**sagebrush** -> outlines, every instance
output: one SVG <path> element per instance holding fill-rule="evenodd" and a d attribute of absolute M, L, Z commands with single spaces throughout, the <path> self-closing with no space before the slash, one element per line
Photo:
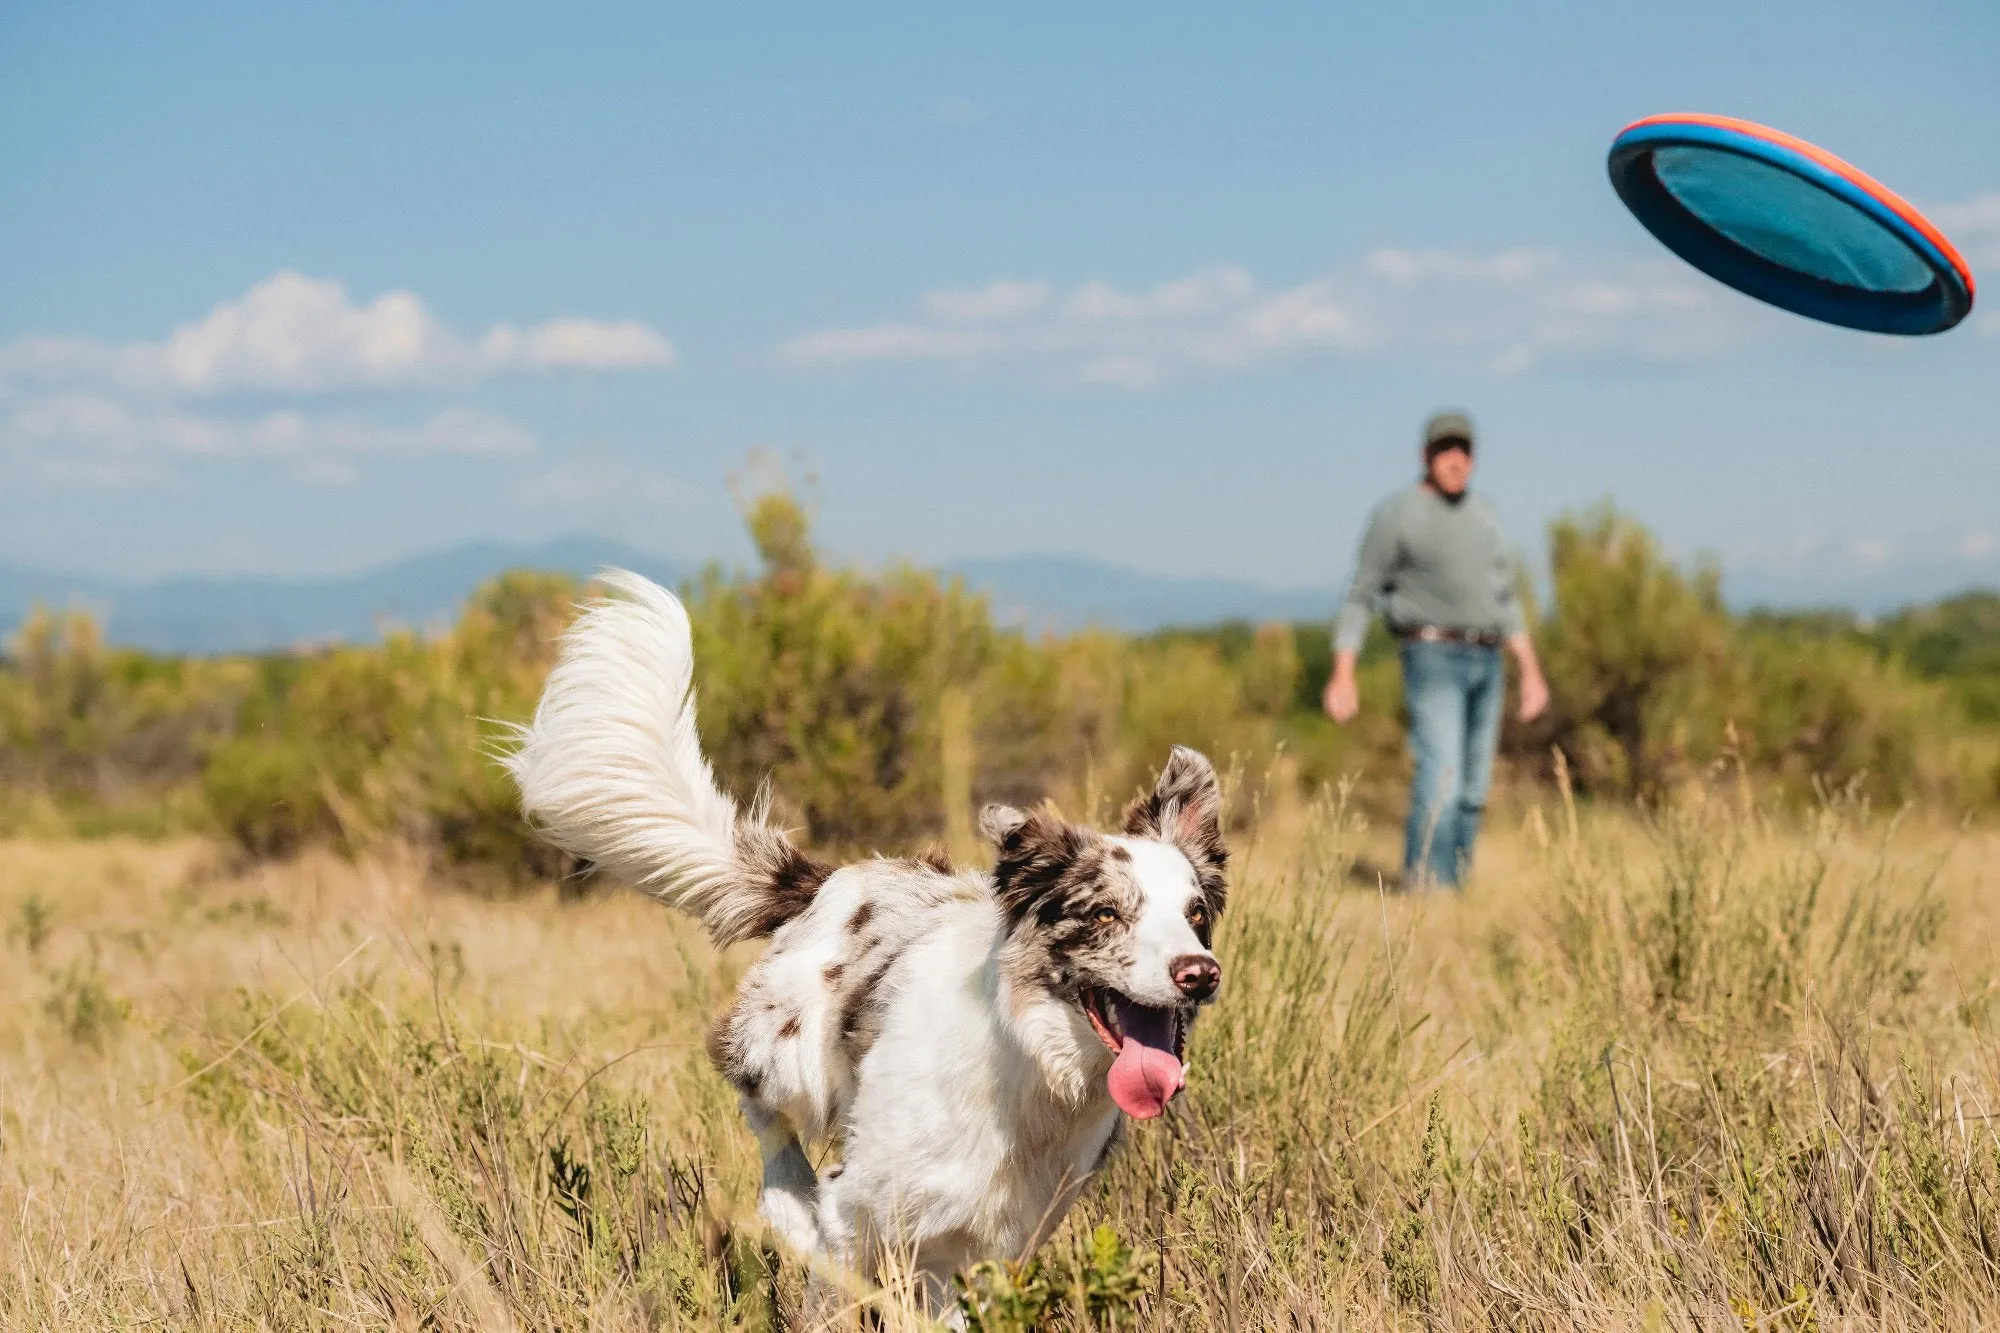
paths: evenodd
<path fill-rule="evenodd" d="M 872 573 L 826 566 L 815 553 L 804 508 L 781 488 L 744 501 L 762 567 L 747 575 L 711 570 L 683 591 L 696 629 L 703 738 L 721 774 L 744 792 L 771 778 L 785 817 L 825 850 L 852 853 L 937 838 L 969 851 L 967 812 L 978 801 L 1086 800 L 1131 792 L 1171 744 L 1188 744 L 1301 793 L 1360 777 L 1353 799 L 1382 815 L 1398 802 L 1402 763 L 1395 660 L 1379 630 L 1362 660 L 1363 716 L 1337 729 L 1317 710 L 1330 659 L 1325 626 L 1227 626 L 1132 637 L 1097 631 L 1035 636 L 997 623 L 985 601 L 955 581 L 907 567 Z M 88 616 L 37 612 L 17 635 L 0 675 L 0 828 L 46 833 L 218 831 L 252 855 L 281 855 L 321 842 L 355 855 L 386 844 L 427 848 L 439 867 L 491 881 L 567 870 L 527 834 L 489 751 L 531 709 L 558 634 L 588 590 L 567 577 L 516 571 L 477 591 L 449 633 L 390 632 L 381 644 L 310 649 L 252 659 L 170 659 L 105 646 Z M 1961 812 L 2000 803 L 2000 731 L 1982 672 L 2000 646 L 1999 621 L 1976 595 L 1865 633 L 1839 618 L 1731 618 L 1712 574 L 1678 570 L 1631 519 L 1606 507 L 1552 526 L 1553 603 L 1538 626 L 1554 695 L 1547 717 L 1504 732 L 1501 796 L 1555 781 L 1557 758 L 1586 795 L 1657 802 L 1726 760 L 1796 806 L 1834 789 Z"/>

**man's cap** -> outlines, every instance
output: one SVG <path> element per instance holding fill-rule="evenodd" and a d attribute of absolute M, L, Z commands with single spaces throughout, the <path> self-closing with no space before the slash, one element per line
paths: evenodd
<path fill-rule="evenodd" d="M 1472 422 L 1468 415 L 1455 409 L 1437 412 L 1427 421 L 1424 431 L 1424 448 L 1427 453 L 1435 452 L 1449 442 L 1462 443 L 1469 453 L 1473 447 L 1474 435 Z"/>

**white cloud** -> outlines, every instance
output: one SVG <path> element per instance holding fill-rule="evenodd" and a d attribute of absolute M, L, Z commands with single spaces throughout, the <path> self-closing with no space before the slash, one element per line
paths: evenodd
<path fill-rule="evenodd" d="M 1325 346 L 1358 346 L 1367 340 L 1363 322 L 1322 282 L 1264 295 L 1242 268 L 1221 265 L 1131 293 L 1100 280 L 1083 283 L 1058 299 L 1048 282 L 1000 281 L 975 290 L 926 293 L 920 302 L 929 318 L 813 332 L 791 340 L 780 349 L 781 360 L 796 367 L 928 361 L 970 365 L 1004 361 L 1034 361 L 1053 366 L 1060 378 L 1126 388 L 1144 388 L 1194 368 L 1240 366 Z"/>
<path fill-rule="evenodd" d="M 1474 358 L 1496 373 L 1519 374 L 1543 365 L 1589 359 L 1672 361 L 1714 355 L 1768 316 L 1670 261 L 1591 269 L 1546 249 L 1515 248 L 1490 254 L 1418 249 L 1379 249 L 1349 269 L 1270 291 L 1239 266 L 1214 266 L 1137 291 L 1092 279 L 1060 294 L 1046 281 L 1005 280 L 981 288 L 926 293 L 914 318 L 810 332 L 781 345 L 779 359 L 796 368 L 933 361 L 967 369 L 1010 364 L 1058 380 L 1142 390 L 1187 374 L 1249 369 L 1309 356 L 1355 356 L 1400 348 Z"/>
<path fill-rule="evenodd" d="M 937 290 L 925 294 L 921 301 L 929 313 L 943 320 L 972 322 L 1006 319 L 1032 313 L 1047 302 L 1051 286 L 1045 282 L 1018 282 L 1001 280 L 975 290 Z"/>
<path fill-rule="evenodd" d="M 34 336 L 0 347 L 0 458 L 46 480 L 83 485 L 136 485 L 170 478 L 178 466 L 197 459 L 275 461 L 305 480 L 331 485 L 354 480 L 359 460 L 432 455 L 487 457 L 532 452 L 535 438 L 510 420 L 466 406 L 445 406 L 414 422 L 387 423 L 350 412 L 313 414 L 293 405 L 249 415 L 191 409 L 190 402 L 238 392 L 293 398 L 331 392 L 455 388 L 495 375 L 548 370 L 623 370 L 671 367 L 677 359 L 671 342 L 643 322 L 563 317 L 524 327 L 503 322 L 470 339 L 446 327 L 410 292 L 392 291 L 357 305 L 340 284 L 284 270 L 155 341 L 115 345 L 79 338 Z"/>
<path fill-rule="evenodd" d="M 1101 281 L 1086 282 L 1064 305 L 1064 314 L 1073 321 L 1088 323 L 1196 316 L 1212 312 L 1253 296 L 1256 286 L 1248 273 L 1235 266 L 1219 266 L 1159 285 L 1145 293 L 1128 295 Z"/>
<path fill-rule="evenodd" d="M 1848 554 L 1853 561 L 1864 567 L 1879 567 L 1887 563 L 1896 552 L 1895 544 L 1886 539 L 1877 537 L 1866 537 L 1853 540 L 1848 544 Z"/>
<path fill-rule="evenodd" d="M 522 329 L 500 324 L 470 342 L 449 331 L 411 292 L 393 291 L 357 306 L 339 283 L 284 270 L 258 283 L 240 297 L 220 304 L 199 320 L 174 328 L 162 341 L 114 346 L 78 338 L 34 337 L 0 347 L 0 379 L 21 382 L 78 381 L 131 392 L 200 396 L 235 390 L 304 393 L 353 389 L 464 384 L 491 375 L 521 370 L 666 368 L 676 363 L 675 349 L 663 335 L 638 321 L 608 323 L 567 316 Z"/>
<path fill-rule="evenodd" d="M 1987 190 L 1982 194 L 1976 194 L 1961 204 L 1949 204 L 1930 210 L 1930 219 L 1941 227 L 1949 240 L 2000 240 L 2000 190 Z"/>
<path fill-rule="evenodd" d="M 71 393 L 22 403 L 0 420 L 0 456 L 13 456 L 45 479 L 82 484 L 136 484 L 171 476 L 174 464 L 194 460 L 264 460 L 287 464 L 300 476 L 316 482 L 352 478 L 356 459 L 439 454 L 486 457 L 530 453 L 537 443 L 527 431 L 502 417 L 465 407 L 446 408 L 413 425 L 389 425 L 345 415 L 314 417 L 289 409 L 245 419 L 228 419 L 132 405 L 95 394 Z"/>
<path fill-rule="evenodd" d="M 1371 253 L 1363 265 L 1370 274 L 1403 286 L 1434 280 L 1466 281 L 1517 284 L 1549 271 L 1558 263 L 1555 252 L 1543 249 L 1513 249 L 1490 255 L 1448 251 L 1386 248 Z"/>
<path fill-rule="evenodd" d="M 1520 372 L 1547 363 L 1606 357 L 1648 363 L 1688 362 L 1717 355 L 1754 331 L 1778 328 L 1784 317 L 1747 299 L 1732 297 L 1720 287 L 1674 261 L 1662 260 L 1631 266 L 1615 273 L 1586 275 L 1557 272 L 1533 286 L 1525 302 L 1488 308 L 1486 330 L 1503 342 L 1494 364 L 1503 371 Z"/>
<path fill-rule="evenodd" d="M 804 335 L 785 344 L 781 354 L 791 365 L 833 365 L 862 362 L 941 360 L 971 361 L 1003 350 L 1008 341 L 983 331 L 905 323 L 845 329 L 830 329 Z"/>
<path fill-rule="evenodd" d="M 1932 210 L 1930 214 L 1933 221 L 1949 235 L 1954 232 L 1985 236 L 2000 235 L 2000 191 L 1988 191 L 1962 203 L 1942 206 Z"/>
<path fill-rule="evenodd" d="M 1329 283 L 1315 282 L 1282 291 L 1256 302 L 1213 334 L 1199 349 L 1199 359 L 1218 364 L 1240 365 L 1305 349 L 1318 348 L 1360 349 L 1368 345 L 1370 338 L 1362 317 L 1336 297 Z"/>
<path fill-rule="evenodd" d="M 480 341 L 484 361 L 495 369 L 519 367 L 533 369 L 558 368 L 609 370 L 671 367 L 678 361 L 675 349 L 660 333 L 637 321 L 607 323 L 578 318 L 558 318 L 519 332 L 507 324 L 494 328 Z"/>
<path fill-rule="evenodd" d="M 1724 554 L 1729 568 L 1787 574 L 1857 575 L 1896 567 L 1942 569 L 1960 564 L 1987 565 L 2000 553 L 2000 535 L 1991 528 L 1974 526 L 1952 532 L 1933 529 L 1895 533 L 1836 534 L 1810 531 L 1787 534 L 1767 534 L 1737 542 Z"/>
<path fill-rule="evenodd" d="M 1128 354 L 1112 354 L 1087 362 L 1078 373 L 1078 378 L 1085 382 L 1128 389 L 1150 388 L 1160 380 L 1162 371 L 1156 363 L 1138 355 Z"/>
<path fill-rule="evenodd" d="M 1929 210 L 1929 216 L 1970 262 L 1976 265 L 2000 264 L 2000 192 L 1988 191 L 1960 203 L 1937 207 Z M 1989 316 L 1986 326 L 1991 332 L 1996 326 Z"/>

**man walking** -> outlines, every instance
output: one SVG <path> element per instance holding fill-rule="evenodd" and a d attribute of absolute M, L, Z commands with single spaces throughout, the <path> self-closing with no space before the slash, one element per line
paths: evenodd
<path fill-rule="evenodd" d="M 1355 663 L 1373 613 L 1380 611 L 1399 643 L 1414 768 L 1404 856 L 1404 885 L 1458 887 L 1468 868 L 1489 788 L 1505 691 L 1502 643 L 1515 655 L 1521 675 L 1520 719 L 1527 722 L 1542 713 L 1549 697 L 1517 594 L 1518 561 L 1491 507 L 1466 489 L 1473 469 L 1473 423 L 1461 412 L 1440 412 L 1426 424 L 1423 440 L 1424 479 L 1387 497 L 1373 512 L 1362 542 L 1353 583 L 1336 623 L 1334 669 L 1324 692 L 1324 709 L 1338 724 L 1348 722 L 1359 708 Z"/>

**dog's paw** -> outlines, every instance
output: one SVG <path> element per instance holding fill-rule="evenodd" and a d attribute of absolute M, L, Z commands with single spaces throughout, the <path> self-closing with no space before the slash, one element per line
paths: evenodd
<path fill-rule="evenodd" d="M 783 1243 L 799 1255 L 808 1255 L 819 1250 L 819 1231 L 813 1203 L 798 1193 L 786 1188 L 767 1188 L 760 1197 L 759 1213 Z"/>

